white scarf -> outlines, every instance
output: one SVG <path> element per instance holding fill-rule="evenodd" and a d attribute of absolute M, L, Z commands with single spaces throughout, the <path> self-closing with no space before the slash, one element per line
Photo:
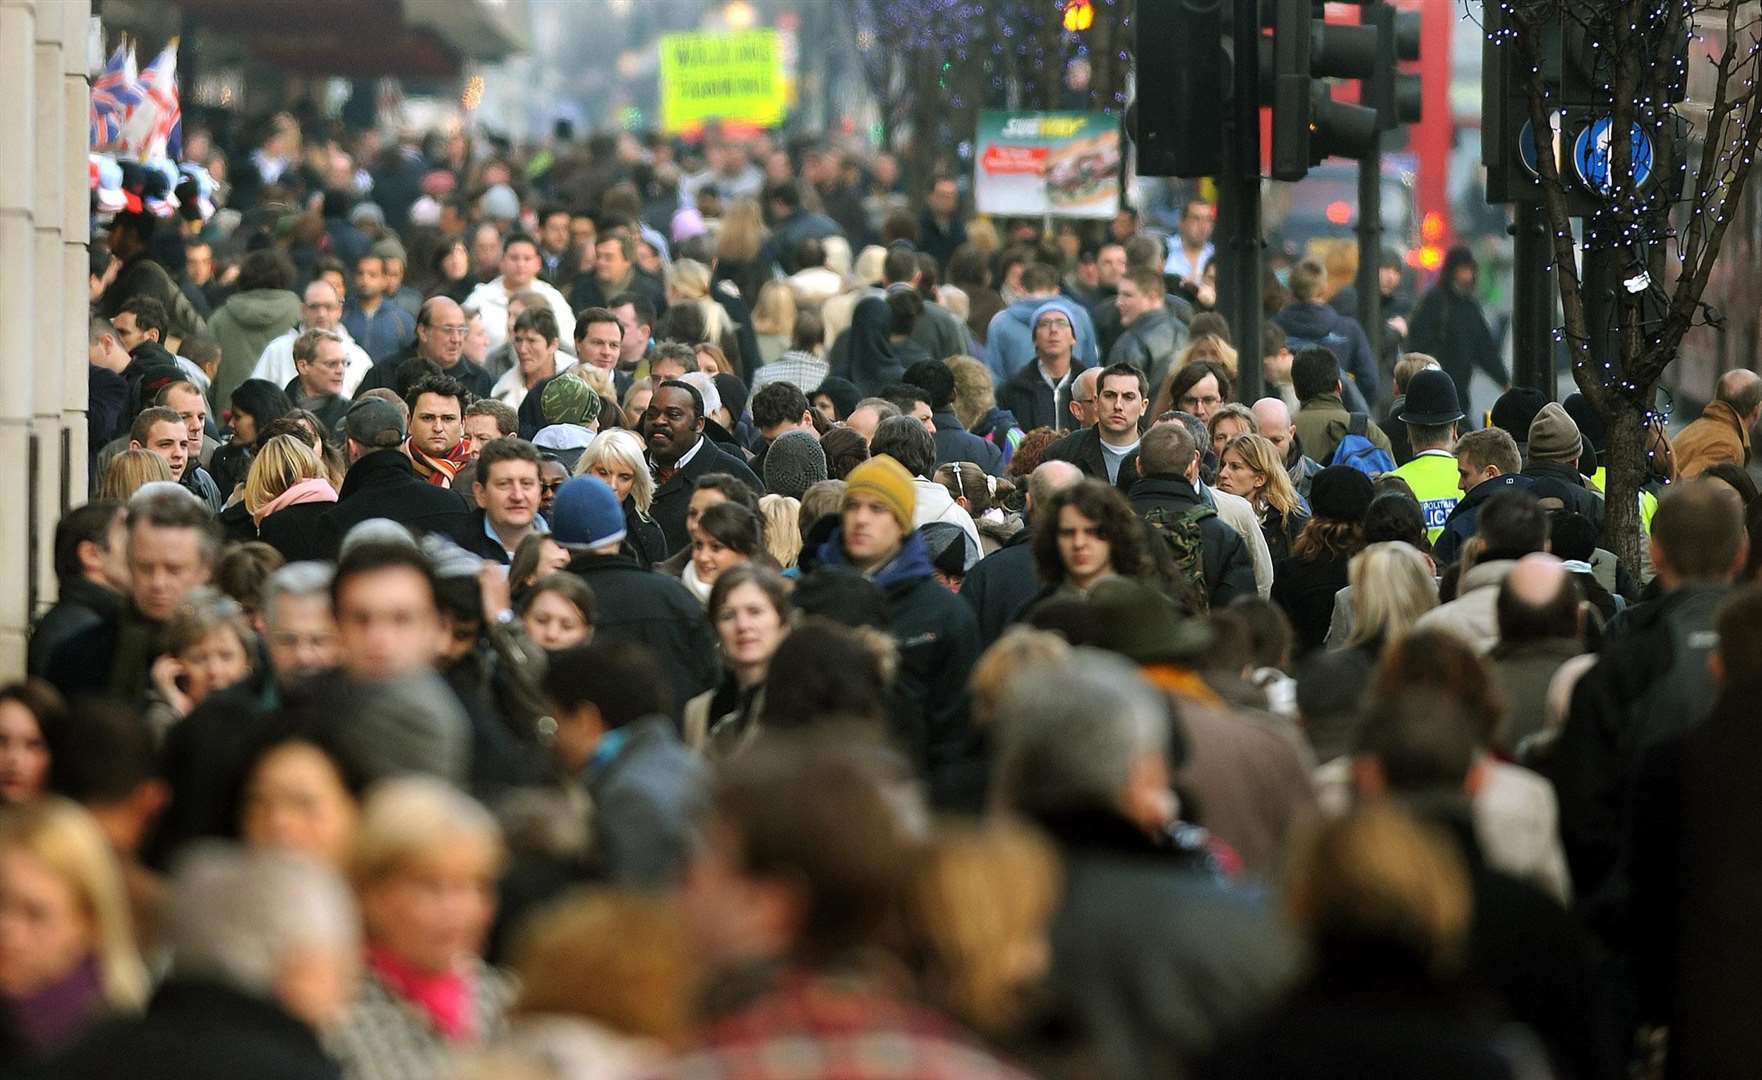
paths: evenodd
<path fill-rule="evenodd" d="M 706 608 L 714 583 L 705 583 L 699 577 L 695 568 L 695 563 L 688 559 L 685 564 L 681 576 L 681 580 Z"/>

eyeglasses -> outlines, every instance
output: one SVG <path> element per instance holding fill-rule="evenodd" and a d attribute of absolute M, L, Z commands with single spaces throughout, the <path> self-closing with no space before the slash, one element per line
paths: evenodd
<path fill-rule="evenodd" d="M 468 332 L 468 326 L 464 325 L 444 325 L 433 328 L 443 335 L 451 337 L 464 337 Z"/>
<path fill-rule="evenodd" d="M 541 489 L 545 492 L 554 492 L 559 489 L 567 481 L 559 479 L 557 480 L 541 481 Z"/>

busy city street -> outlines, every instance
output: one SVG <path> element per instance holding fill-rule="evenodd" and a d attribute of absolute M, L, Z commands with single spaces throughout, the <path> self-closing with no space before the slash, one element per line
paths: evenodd
<path fill-rule="evenodd" d="M 1752 1080 L 1762 1074 L 1754 973 L 1762 963 L 1762 733 L 1747 702 L 1762 694 L 1762 273 L 1762 9 L 1733 0 L 199 0 L 0 0 L 0 323 L 14 335 L 0 377 L 0 939 L 0 1076 L 43 1080 L 1166 1080 Z"/>

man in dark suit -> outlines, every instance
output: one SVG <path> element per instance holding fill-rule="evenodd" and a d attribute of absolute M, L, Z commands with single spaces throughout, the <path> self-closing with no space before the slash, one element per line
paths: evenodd
<path fill-rule="evenodd" d="M 350 467 L 344 479 L 337 505 L 325 517 L 333 554 L 351 527 L 371 518 L 389 518 L 416 533 L 437 533 L 468 549 L 474 548 L 472 511 L 462 496 L 450 489 L 432 485 L 416 477 L 411 460 L 402 450 L 405 434 L 404 414 L 396 405 L 379 398 L 361 398 L 352 405 L 344 421 Z"/>
<path fill-rule="evenodd" d="M 670 555 L 689 545 L 685 519 L 696 477 L 710 473 L 728 473 L 750 485 L 755 492 L 764 493 L 764 486 L 742 458 L 723 450 L 704 436 L 704 403 L 697 389 L 682 381 L 667 380 L 654 392 L 642 423 L 656 486 L 650 515 L 664 533 Z"/>
<path fill-rule="evenodd" d="M 932 412 L 937 465 L 969 461 L 993 476 L 1001 474 L 1003 467 L 1002 452 L 994 445 L 966 430 L 952 409 L 956 383 L 952 372 L 941 360 L 915 362 L 904 372 L 903 382 L 921 389 Z"/>
<path fill-rule="evenodd" d="M 1112 484 L 1126 491 L 1137 478 L 1136 463 L 1140 438 L 1139 424 L 1148 405 L 1148 384 L 1144 373 L 1130 363 L 1114 363 L 1101 370 L 1097 379 L 1095 395 L 1097 421 L 1094 426 L 1075 432 L 1049 447 L 1042 460 L 1068 461 L 1076 465 L 1086 476 Z"/>

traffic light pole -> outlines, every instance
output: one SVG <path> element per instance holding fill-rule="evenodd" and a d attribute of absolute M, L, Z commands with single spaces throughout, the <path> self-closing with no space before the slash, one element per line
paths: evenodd
<path fill-rule="evenodd" d="M 1373 358 L 1381 358 L 1384 327 L 1380 281 L 1382 235 L 1381 212 L 1381 138 L 1379 134 L 1377 148 L 1358 162 L 1358 262 L 1355 285 L 1357 296 L 1357 319 L 1368 338 Z"/>
<path fill-rule="evenodd" d="M 1238 346 L 1238 399 L 1250 404 L 1263 394 L 1261 342 L 1263 252 L 1260 168 L 1261 134 L 1259 119 L 1259 69 L 1256 52 L 1244 43 L 1258 42 L 1261 36 L 1259 5 L 1251 0 L 1234 0 L 1232 34 L 1236 47 L 1231 108 L 1226 133 L 1228 144 L 1223 175 L 1219 177 L 1219 303 Z"/>
<path fill-rule="evenodd" d="M 1554 328 L 1555 290 L 1552 267 L 1553 255 L 1545 214 L 1540 204 L 1531 200 L 1515 203 L 1513 307 L 1513 377 L 1516 385 L 1536 389 L 1552 401 L 1556 387 Z"/>

